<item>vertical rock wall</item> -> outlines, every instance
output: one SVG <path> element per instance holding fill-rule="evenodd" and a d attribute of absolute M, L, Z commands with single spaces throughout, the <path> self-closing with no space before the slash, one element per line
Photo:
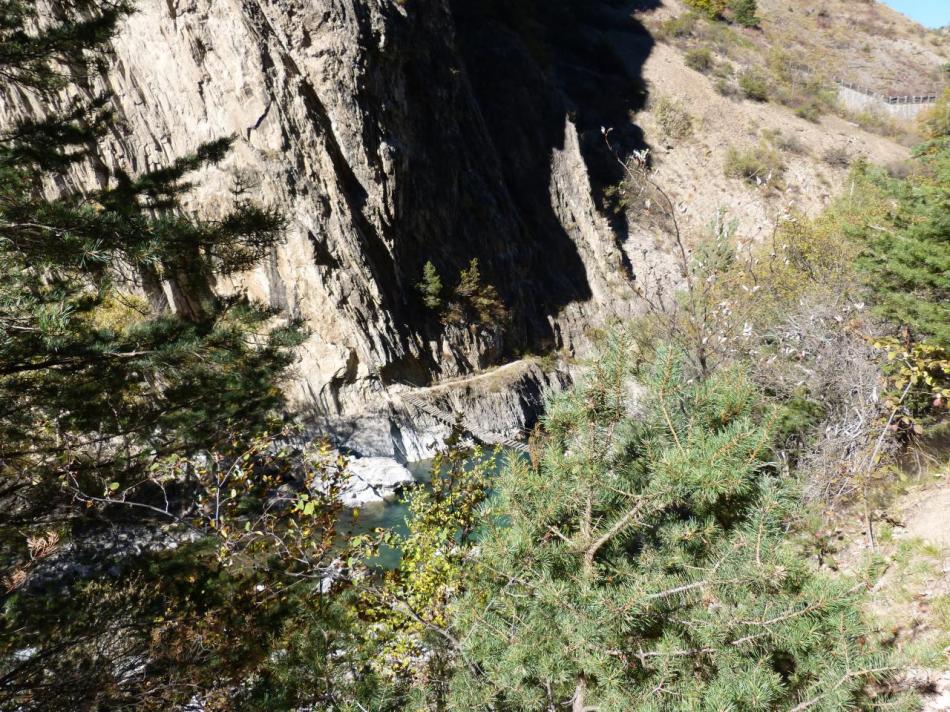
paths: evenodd
<path fill-rule="evenodd" d="M 629 125 L 628 104 L 637 101 L 636 70 L 612 60 L 599 38 L 602 32 L 625 32 L 648 53 L 648 38 L 618 3 L 588 1 L 554 32 L 544 24 L 548 13 L 543 3 L 526 19 L 499 12 L 484 0 L 341 0 L 142 0 L 115 42 L 114 66 L 107 77 L 123 118 L 103 146 L 103 163 L 136 172 L 158 167 L 223 134 L 238 138 L 226 162 L 201 174 L 190 205 L 211 217 L 230 201 L 247 199 L 278 208 L 290 219 L 286 242 L 258 269 L 231 286 L 305 318 L 312 335 L 302 349 L 292 392 L 295 404 L 322 416 L 359 412 L 381 388 L 400 381 L 420 385 L 489 365 L 524 350 L 585 350 L 590 330 L 630 313 L 634 292 L 615 229 L 598 207 L 597 186 L 614 179 L 599 141 L 600 126 Z M 508 325 L 447 329 L 423 305 L 415 288 L 426 260 L 433 260 L 448 289 L 471 258 L 478 258 L 485 278 L 497 287 L 512 316 Z M 1 109 L 7 116 L 30 106 L 30 98 L 4 95 Z M 102 180 L 106 172 L 89 170 L 80 181 Z"/>

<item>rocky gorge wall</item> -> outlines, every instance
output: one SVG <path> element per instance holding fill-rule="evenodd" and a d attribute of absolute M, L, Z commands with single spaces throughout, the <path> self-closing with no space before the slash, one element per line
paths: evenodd
<path fill-rule="evenodd" d="M 311 336 L 302 348 L 290 392 L 294 406 L 315 419 L 349 417 L 386 405 L 383 395 L 394 384 L 426 385 L 500 363 L 523 351 L 585 352 L 591 331 L 632 313 L 634 271 L 620 247 L 624 227 L 603 208 L 599 189 L 619 177 L 612 157 L 604 150 L 600 128 L 617 128 L 616 143 L 622 152 L 643 143 L 629 116 L 645 99 L 636 77 L 652 43 L 625 3 L 606 0 L 497 3 L 491 0 L 141 0 L 118 36 L 108 82 L 121 119 L 102 146 L 102 168 L 121 168 L 133 174 L 161 166 L 212 139 L 230 135 L 238 139 L 228 159 L 198 176 L 190 206 L 211 217 L 232 201 L 245 199 L 278 209 L 289 219 L 286 240 L 259 269 L 222 289 L 239 289 L 305 320 Z M 427 259 L 433 261 L 449 290 L 472 258 L 478 258 L 485 280 L 496 287 L 511 316 L 507 324 L 445 328 L 423 304 L 416 287 Z M 2 92 L 0 113 L 8 117 L 37 108 L 34 99 Z M 76 178 L 80 184 L 107 180 L 108 171 L 90 168 Z M 606 33 L 628 45 L 619 55 L 602 40 Z"/>
<path fill-rule="evenodd" d="M 310 420 L 311 436 L 327 436 L 348 453 L 388 457 L 404 464 L 431 459 L 456 426 L 490 445 L 506 446 L 513 442 L 525 442 L 535 424 L 547 398 L 571 386 L 579 376 L 580 367 L 563 363 L 543 364 L 531 359 L 515 361 L 473 376 L 459 378 L 425 388 L 395 387 L 382 392 L 381 397 L 360 411 L 351 415 L 315 416 Z"/>

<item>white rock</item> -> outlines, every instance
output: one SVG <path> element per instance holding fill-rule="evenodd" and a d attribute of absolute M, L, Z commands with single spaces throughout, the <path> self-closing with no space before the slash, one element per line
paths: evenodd
<path fill-rule="evenodd" d="M 399 490 L 413 482 L 414 478 L 409 470 L 391 458 L 377 457 L 369 457 L 350 460 L 348 466 L 351 478 L 342 496 L 342 503 L 348 507 L 356 507 L 375 502 L 388 502 L 394 500 Z"/>

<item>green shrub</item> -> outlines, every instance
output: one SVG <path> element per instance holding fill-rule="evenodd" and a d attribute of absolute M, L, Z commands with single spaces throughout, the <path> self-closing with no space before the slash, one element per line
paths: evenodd
<path fill-rule="evenodd" d="M 398 552 L 398 563 L 391 569 L 375 572 L 364 565 L 357 565 L 355 578 L 360 582 L 353 604 L 365 626 L 369 627 L 374 646 L 372 664 L 380 678 L 397 678 L 422 692 L 433 678 L 437 680 L 459 662 L 458 652 L 443 639 L 431 635 L 432 621 L 440 623 L 447 619 L 449 607 L 462 587 L 472 559 L 481 525 L 480 506 L 490 491 L 493 472 L 500 464 L 500 453 L 485 453 L 478 447 L 469 448 L 458 441 L 461 433 L 450 436 L 451 445 L 433 460 L 430 486 L 414 488 L 408 499 L 407 529 L 381 529 L 362 540 L 357 561 L 379 562 Z M 444 705 L 415 705 L 361 707 L 362 710 L 432 710 L 445 710 Z M 319 706 L 325 710 L 358 709 Z"/>
<path fill-rule="evenodd" d="M 861 215 L 859 223 L 849 230 L 860 235 L 863 251 L 859 264 L 879 315 L 891 322 L 908 327 L 916 339 L 927 339 L 941 348 L 950 349 L 950 242 L 947 238 L 950 231 L 950 136 L 929 141 L 918 148 L 915 154 L 916 169 L 904 180 L 890 179 L 883 170 L 861 164 L 857 166 L 852 178 L 858 191 L 878 195 L 881 206 L 877 215 Z"/>
<path fill-rule="evenodd" d="M 455 288 L 453 298 L 449 302 L 442 314 L 443 323 L 464 326 L 476 324 L 488 328 L 494 328 L 503 324 L 508 319 L 508 312 L 495 287 L 488 283 L 483 282 L 477 259 L 472 259 L 468 267 L 460 272 L 458 284 Z"/>
<path fill-rule="evenodd" d="M 667 97 L 661 97 L 653 103 L 652 111 L 658 124 L 668 138 L 681 139 L 688 137 L 692 133 L 693 125 L 692 117 L 680 101 L 674 100 Z"/>
<path fill-rule="evenodd" d="M 795 115 L 812 123 L 817 123 L 822 113 L 821 107 L 819 103 L 814 101 L 809 101 L 794 108 Z"/>
<path fill-rule="evenodd" d="M 736 74 L 734 66 L 729 61 L 715 64 L 713 71 L 713 75 L 719 78 L 730 79 L 734 79 Z"/>
<path fill-rule="evenodd" d="M 745 150 L 729 147 L 724 165 L 724 172 L 728 177 L 739 178 L 753 185 L 762 186 L 774 186 L 780 183 L 785 167 L 780 155 L 773 148 L 760 144 L 759 146 Z"/>
<path fill-rule="evenodd" d="M 794 53 L 781 46 L 776 46 L 769 49 L 766 59 L 766 67 L 776 82 L 788 84 L 798 84 L 807 79 L 811 72 L 811 68 Z"/>
<path fill-rule="evenodd" d="M 685 53 L 684 59 L 687 66 L 699 72 L 706 73 L 710 71 L 714 66 L 714 62 L 711 50 L 705 47 L 691 49 Z"/>
<path fill-rule="evenodd" d="M 724 56 L 736 56 L 739 50 L 748 50 L 752 53 L 756 51 L 755 45 L 741 33 L 737 32 L 733 27 L 723 22 L 711 22 L 704 29 L 704 36 L 706 44 Z"/>
<path fill-rule="evenodd" d="M 733 98 L 737 97 L 739 93 L 735 83 L 728 78 L 724 77 L 720 77 L 716 81 L 714 85 L 715 90 L 721 95 L 729 98 Z"/>
<path fill-rule="evenodd" d="M 890 116 L 875 110 L 870 110 L 858 112 L 853 112 L 846 110 L 839 111 L 844 118 L 853 122 L 865 131 L 901 141 L 907 136 L 909 129 Z M 917 141 L 911 141 L 911 145 Z"/>
<path fill-rule="evenodd" d="M 837 146 L 827 149 L 822 155 L 822 160 L 833 167 L 846 168 L 850 166 L 853 160 L 849 151 L 844 146 Z"/>
<path fill-rule="evenodd" d="M 767 79 L 757 71 L 753 69 L 748 69 L 741 73 L 738 80 L 739 87 L 746 98 L 755 101 L 764 102 L 768 100 L 769 96 L 769 89 Z"/>
<path fill-rule="evenodd" d="M 765 139 L 781 151 L 798 154 L 805 154 L 808 152 L 806 148 L 795 135 L 791 134 L 787 135 L 776 129 L 763 129 L 762 134 Z"/>
<path fill-rule="evenodd" d="M 792 109 L 797 116 L 816 123 L 820 116 L 833 110 L 836 105 L 836 93 L 828 89 L 822 81 L 809 75 L 799 66 L 791 68 L 786 64 L 770 60 L 769 66 L 772 73 L 772 86 L 771 99 Z"/>
<path fill-rule="evenodd" d="M 423 277 L 421 281 L 416 285 L 423 298 L 424 303 L 427 308 L 433 310 L 437 310 L 441 308 L 442 302 L 441 294 L 443 286 L 441 279 L 435 267 L 431 261 L 427 261 L 424 266 Z"/>
<path fill-rule="evenodd" d="M 745 27 L 755 27 L 759 24 L 759 19 L 756 14 L 757 12 L 757 5 L 756 0 L 730 0 L 729 7 L 733 21 Z"/>
<path fill-rule="evenodd" d="M 912 176 L 918 166 L 911 160 L 905 160 L 900 159 L 888 162 L 884 165 L 884 169 L 890 178 L 900 180 L 906 180 Z"/>
<path fill-rule="evenodd" d="M 689 377 L 683 354 L 663 348 L 652 362 L 636 369 L 635 355 L 621 345 L 599 357 L 588 381 L 550 403 L 544 423 L 544 447 L 535 467 L 515 457 L 499 476 L 477 556 L 471 559 L 472 583 L 454 610 L 454 635 L 470 665 L 453 680 L 449 710 L 603 710 L 866 710 L 867 685 L 878 682 L 874 704 L 900 703 L 889 685 L 897 674 L 861 613 L 862 587 L 820 571 L 794 541 L 802 506 L 788 479 L 780 476 L 769 445 L 775 434 L 774 417 L 765 400 L 739 371 L 724 370 L 703 381 Z M 643 387 L 632 413 L 628 386 L 633 379 Z"/>
<path fill-rule="evenodd" d="M 686 4 L 690 7 L 712 19 L 718 19 L 722 17 L 727 7 L 727 0 L 685 0 Z"/>
<path fill-rule="evenodd" d="M 947 136 L 950 136 L 950 88 L 946 88 L 938 101 L 933 108 L 923 113 L 920 118 L 919 123 L 923 133 L 926 137 L 935 139 Z"/>
<path fill-rule="evenodd" d="M 689 12 L 682 15 L 678 16 L 666 21 L 660 25 L 656 32 L 657 39 L 664 40 L 687 37 L 691 36 L 695 32 L 699 16 L 694 12 Z"/>

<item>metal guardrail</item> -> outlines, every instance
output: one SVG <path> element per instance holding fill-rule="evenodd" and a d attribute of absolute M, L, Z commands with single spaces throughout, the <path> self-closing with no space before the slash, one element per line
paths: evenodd
<path fill-rule="evenodd" d="M 933 104 L 937 102 L 939 98 L 937 94 L 917 95 L 885 95 L 868 89 L 859 85 L 841 80 L 836 79 L 835 82 L 840 86 L 847 88 L 885 103 L 891 105 L 922 104 Z"/>

